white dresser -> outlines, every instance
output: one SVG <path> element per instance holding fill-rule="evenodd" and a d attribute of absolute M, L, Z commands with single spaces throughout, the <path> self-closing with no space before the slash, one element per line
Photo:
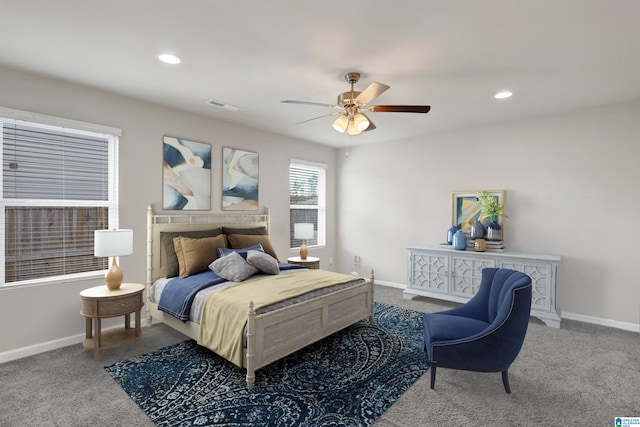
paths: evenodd
<path fill-rule="evenodd" d="M 481 269 L 493 267 L 513 269 L 529 275 L 532 280 L 532 298 L 531 315 L 540 319 L 548 326 L 560 328 L 561 313 L 557 303 L 556 290 L 557 267 L 561 259 L 560 256 L 511 252 L 476 252 L 472 250 L 458 251 L 445 246 L 408 246 L 408 284 L 404 294 L 405 299 L 411 299 L 417 296 L 421 296 L 463 303 L 467 301 L 476 293 L 481 281 Z"/>

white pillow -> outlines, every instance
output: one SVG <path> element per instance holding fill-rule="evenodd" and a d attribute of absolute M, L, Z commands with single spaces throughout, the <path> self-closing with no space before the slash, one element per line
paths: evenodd
<path fill-rule="evenodd" d="M 264 252 L 253 250 L 249 250 L 246 259 L 247 263 L 257 268 L 261 271 L 267 274 L 279 274 L 280 270 L 279 268 L 278 261 L 270 255 Z"/>
<path fill-rule="evenodd" d="M 250 277 L 259 271 L 257 268 L 247 263 L 243 257 L 236 252 L 232 252 L 213 261 L 209 266 L 210 269 L 219 276 L 226 280 L 235 282 L 242 281 Z"/>

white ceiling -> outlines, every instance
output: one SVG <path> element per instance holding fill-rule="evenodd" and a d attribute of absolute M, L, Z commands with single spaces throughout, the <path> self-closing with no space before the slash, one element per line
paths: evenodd
<path fill-rule="evenodd" d="M 198 0 L 0 0 L 0 65 L 54 77 L 224 120 L 333 146 L 344 146 L 346 136 L 333 130 L 331 116 L 298 125 L 294 123 L 331 112 L 321 107 L 281 104 L 284 99 L 336 103 L 336 96 L 350 88 L 343 75 L 350 70 L 363 74 L 355 90 L 361 90 L 374 80 L 392 86 L 372 104 L 424 104 L 433 106 L 429 114 L 385 113 L 368 114 L 378 129 L 350 138 L 349 145 L 386 141 L 486 123 L 491 123 L 640 98 L 640 0 Z M 174 67 L 157 61 L 157 55 L 168 50 L 183 58 L 183 63 Z M 211 98 L 241 108 L 237 113 L 205 103 Z M 515 96 L 502 102 L 493 99 L 494 92 L 509 88 Z"/>

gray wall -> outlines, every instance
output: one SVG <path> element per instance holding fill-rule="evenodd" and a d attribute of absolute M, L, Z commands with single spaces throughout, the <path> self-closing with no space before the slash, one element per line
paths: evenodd
<path fill-rule="evenodd" d="M 446 240 L 446 232 L 451 224 L 451 192 L 471 190 L 505 190 L 505 213 L 511 217 L 505 222 L 505 243 L 510 251 L 557 254 L 562 256 L 558 277 L 558 300 L 564 316 L 638 331 L 640 320 L 640 279 L 638 275 L 640 227 L 635 220 L 640 208 L 640 101 L 558 114 L 553 116 L 462 130 L 390 143 L 352 148 L 348 159 L 338 157 L 339 186 L 337 204 L 339 270 L 352 270 L 354 254 L 361 257 L 360 273 L 374 267 L 377 280 L 406 285 L 406 245 L 436 245 Z"/>
<path fill-rule="evenodd" d="M 0 68 L 0 104 L 5 107 L 120 128 L 123 132 L 120 143 L 120 227 L 134 229 L 134 254 L 120 259 L 120 264 L 125 274 L 124 281 L 145 283 L 146 211 L 150 203 L 158 213 L 162 205 L 162 137 L 166 134 L 212 144 L 212 212 L 221 212 L 221 161 L 222 147 L 232 147 L 258 152 L 260 164 L 259 201 L 261 208 L 269 207 L 271 215 L 271 238 L 280 259 L 286 262 L 286 258 L 296 254 L 289 251 L 289 182 L 288 169 L 290 157 L 328 164 L 327 187 L 327 230 L 335 230 L 335 149 L 206 118 L 75 85 Z M 2 353 L 35 345 L 45 349 L 79 341 L 84 333 L 84 319 L 79 315 L 80 301 L 78 294 L 82 289 L 103 284 L 102 279 L 59 283 L 45 286 L 9 287 L 0 289 L 0 362 Z M 326 248 L 310 250 L 310 255 L 322 257 L 322 268 L 329 269 L 328 260 L 334 256 L 335 234 L 328 234 Z M 121 321 L 122 317 L 106 323 L 107 327 Z"/>
<path fill-rule="evenodd" d="M 322 268 L 348 272 L 354 270 L 353 255 L 361 256 L 360 273 L 365 274 L 374 267 L 377 279 L 388 284 L 406 285 L 406 246 L 410 244 L 437 244 L 443 241 L 450 223 L 450 199 L 452 190 L 504 189 L 507 215 L 505 235 L 507 249 L 521 252 L 554 253 L 564 257 L 559 270 L 559 302 L 565 317 L 637 330 L 640 323 L 640 283 L 637 274 L 639 232 L 634 213 L 640 210 L 638 194 L 640 146 L 640 101 L 393 142 L 351 148 L 349 159 L 339 150 L 202 117 L 75 85 L 0 68 L 0 104 L 7 107 L 121 128 L 124 132 L 120 142 L 121 206 L 121 227 L 134 229 L 134 255 L 120 258 L 126 281 L 145 282 L 145 214 L 148 203 L 160 207 L 162 192 L 161 180 L 162 136 L 168 134 L 212 144 L 214 158 L 212 178 L 213 211 L 220 211 L 221 190 L 220 157 L 223 145 L 260 153 L 260 205 L 269 207 L 272 215 L 272 240 L 281 260 L 293 254 L 288 249 L 288 162 L 291 157 L 329 164 L 328 195 L 327 247 L 310 253 L 322 257 Z M 102 284 L 99 280 L 0 289 L 0 361 L 81 341 L 84 331 L 78 293 L 85 288 Z"/>

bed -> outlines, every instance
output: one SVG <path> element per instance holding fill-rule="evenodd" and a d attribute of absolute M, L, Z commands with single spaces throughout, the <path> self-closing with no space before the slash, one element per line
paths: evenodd
<path fill-rule="evenodd" d="M 247 295 L 242 314 L 244 326 L 241 355 L 236 362 L 220 354 L 238 366 L 246 369 L 246 382 L 248 390 L 254 388 L 256 370 L 365 318 L 373 324 L 374 300 L 373 296 L 374 274 L 372 270 L 368 279 L 353 277 L 353 281 L 318 292 L 310 292 L 302 296 L 257 311 L 252 295 Z M 146 325 L 150 326 L 153 320 L 160 321 L 198 341 L 202 329 L 207 327 L 207 318 L 201 321 L 197 319 L 182 320 L 162 310 L 154 296 L 154 285 L 166 279 L 167 271 L 173 268 L 162 241 L 170 236 L 201 232 L 219 227 L 228 230 L 243 230 L 266 229 L 266 237 L 255 238 L 270 246 L 268 239 L 270 224 L 269 212 L 265 208 L 265 213 L 203 214 L 155 214 L 150 205 L 147 210 L 147 246 L 146 287 L 147 308 Z M 318 274 L 323 272 L 314 273 L 301 269 L 289 272 L 288 276 Z M 235 286 L 246 286 L 244 282 Z"/>

